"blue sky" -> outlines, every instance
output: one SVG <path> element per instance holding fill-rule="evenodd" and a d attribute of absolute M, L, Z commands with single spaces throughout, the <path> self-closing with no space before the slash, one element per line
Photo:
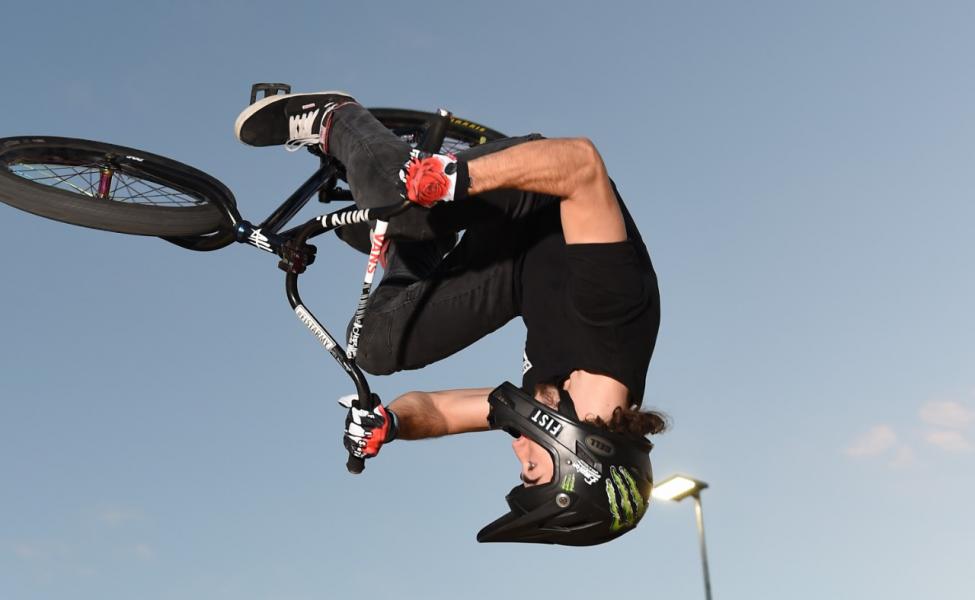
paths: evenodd
<path fill-rule="evenodd" d="M 975 284 L 971 275 L 975 136 L 975 8 L 964 2 L 515 3 L 262 3 L 226 1 L 158 4 L 56 2 L 5 6 L 0 45 L 8 59 L 7 88 L 0 103 L 0 135 L 49 134 L 96 139 L 152 151 L 204 169 L 234 189 L 243 214 L 257 221 L 290 192 L 315 165 L 301 154 L 244 147 L 233 139 L 232 126 L 254 81 L 285 81 L 302 90 L 346 89 L 368 105 L 451 110 L 511 134 L 586 135 L 596 141 L 650 248 L 662 287 L 663 325 L 648 379 L 646 404 L 669 413 L 674 429 L 656 440 L 653 463 L 659 477 L 681 471 L 709 482 L 704 501 L 714 593 L 718 598 L 968 598 L 971 583 L 975 439 Z M 304 599 L 349 596 L 377 586 L 412 599 L 546 595 L 693 598 L 702 594 L 692 506 L 655 504 L 638 530 L 610 545 L 587 549 L 475 544 L 476 529 L 499 515 L 519 470 L 503 433 L 390 445 L 360 478 L 345 473 L 338 397 L 350 392 L 347 378 L 290 313 L 273 259 L 243 246 L 198 255 L 160 241 L 69 227 L 0 205 L 0 332 L 0 599 Z M 387 400 L 403 390 L 493 385 L 518 378 L 524 327 L 516 322 L 458 355 L 420 372 L 371 380 Z M 354 252 L 322 241 L 319 262 L 303 279 L 303 297 L 323 320 L 340 330 L 354 307 L 361 265 Z"/>

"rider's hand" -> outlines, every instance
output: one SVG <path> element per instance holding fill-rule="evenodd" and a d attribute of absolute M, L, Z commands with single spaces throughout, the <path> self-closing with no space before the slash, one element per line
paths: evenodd
<path fill-rule="evenodd" d="M 383 444 L 394 440 L 398 431 L 396 415 L 382 405 L 373 394 L 377 406 L 372 411 L 364 410 L 354 407 L 351 403 L 358 398 L 354 395 L 339 398 L 339 403 L 348 409 L 345 427 L 344 444 L 347 450 L 358 458 L 370 458 L 376 456 Z"/>
<path fill-rule="evenodd" d="M 459 159 L 452 155 L 430 154 L 415 149 L 411 151 L 410 157 L 400 170 L 401 196 L 424 207 L 430 207 L 439 201 L 450 201 L 466 197 L 470 182 L 466 161 Z"/>

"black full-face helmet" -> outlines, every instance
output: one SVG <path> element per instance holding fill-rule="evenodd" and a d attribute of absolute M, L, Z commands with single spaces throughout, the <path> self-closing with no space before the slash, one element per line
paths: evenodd
<path fill-rule="evenodd" d="M 502 429 L 516 437 L 523 435 L 536 442 L 548 451 L 554 463 L 553 479 L 548 483 L 530 487 L 520 485 L 512 489 L 506 498 L 510 511 L 483 528 L 477 535 L 478 542 L 521 542 L 585 546 L 599 544 L 613 539 L 634 528 L 646 511 L 652 485 L 652 473 L 649 455 L 652 445 L 646 438 L 616 434 L 579 420 L 568 394 L 563 392 L 558 411 L 549 408 L 512 384 L 506 382 L 491 392 L 489 420 L 491 429 Z"/>

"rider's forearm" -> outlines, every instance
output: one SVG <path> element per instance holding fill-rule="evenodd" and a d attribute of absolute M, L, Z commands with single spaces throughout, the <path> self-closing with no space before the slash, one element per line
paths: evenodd
<path fill-rule="evenodd" d="M 592 143 L 584 138 L 531 141 L 471 160 L 467 165 L 470 182 L 468 193 L 473 195 L 496 189 L 514 189 L 561 197 L 560 212 L 566 244 L 619 242 L 627 239 L 626 228 L 620 207 L 600 155 Z"/>
<path fill-rule="evenodd" d="M 474 195 L 496 189 L 508 188 L 545 194 L 565 198 L 571 198 L 576 191 L 600 177 L 605 177 L 605 169 L 600 156 L 591 142 L 583 138 L 567 138 L 530 141 L 471 160 L 467 165 L 470 181 L 469 194 Z"/>
<path fill-rule="evenodd" d="M 388 408 L 396 414 L 398 422 L 398 439 L 414 440 L 488 429 L 487 417 L 489 388 L 478 389 L 453 390 L 434 392 L 409 392 L 402 395 L 389 404 Z"/>

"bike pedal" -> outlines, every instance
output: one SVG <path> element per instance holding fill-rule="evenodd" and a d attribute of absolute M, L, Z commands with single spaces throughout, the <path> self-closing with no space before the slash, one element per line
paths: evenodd
<path fill-rule="evenodd" d="M 250 104 L 254 104 L 258 100 L 281 93 L 286 94 L 291 93 L 291 87 L 289 84 L 279 83 L 256 83 L 251 86 L 250 100 Z M 258 95 L 259 91 L 264 93 L 259 98 Z"/>

